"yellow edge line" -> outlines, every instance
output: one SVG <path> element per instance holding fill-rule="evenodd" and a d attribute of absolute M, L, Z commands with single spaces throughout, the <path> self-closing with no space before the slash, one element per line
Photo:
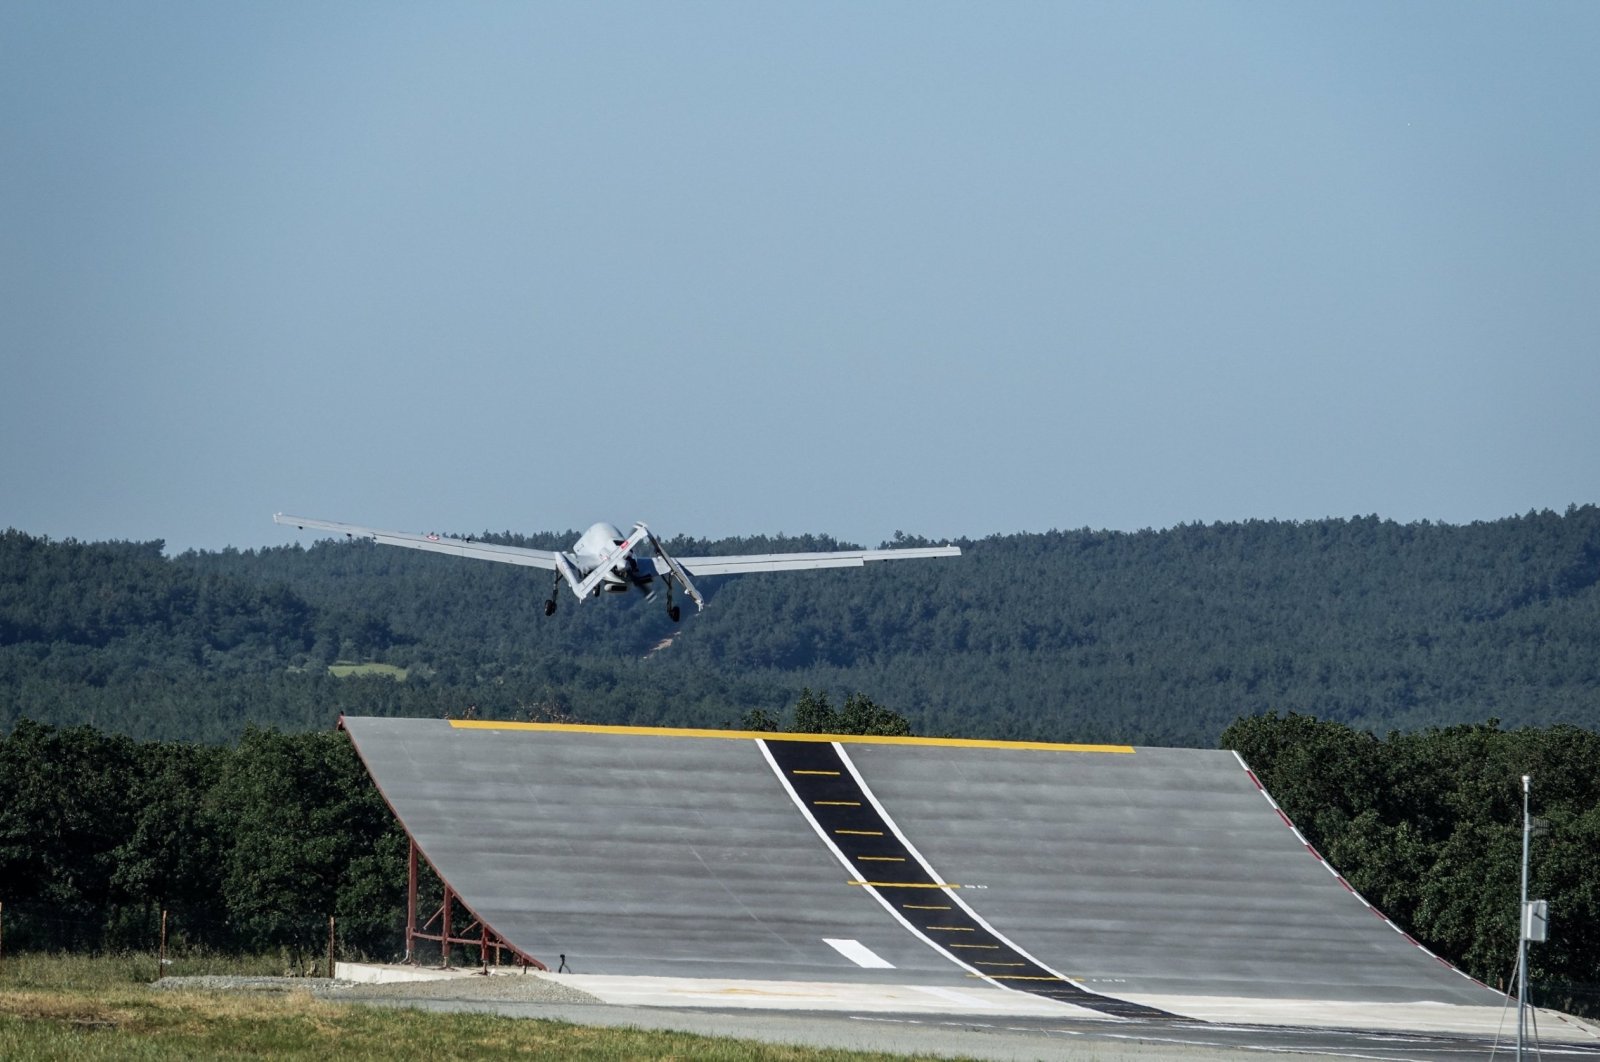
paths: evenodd
<path fill-rule="evenodd" d="M 898 737 L 861 735 L 796 734 L 752 731 L 544 723 L 507 722 L 488 720 L 448 720 L 450 726 L 457 729 L 512 730 L 685 738 L 708 738 L 741 740 L 762 739 L 815 742 L 1001 749 L 1045 751 L 1134 754 L 1133 746 L 1118 745 L 1000 741 L 980 739 Z"/>

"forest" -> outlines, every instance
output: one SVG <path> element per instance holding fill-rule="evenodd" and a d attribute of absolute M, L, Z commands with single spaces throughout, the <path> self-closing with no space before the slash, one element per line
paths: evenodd
<path fill-rule="evenodd" d="M 1497 719 L 1509 726 L 1596 725 L 1600 702 L 1600 507 L 1586 505 L 1467 525 L 1400 524 L 1375 517 L 1182 525 L 1162 532 L 1057 531 L 963 540 L 960 559 L 705 580 L 708 607 L 673 626 L 661 606 L 636 597 L 565 603 L 553 618 L 542 615 L 546 573 L 343 540 L 165 555 L 162 543 L 54 541 L 13 529 L 0 536 L 0 731 L 24 719 L 66 726 L 82 723 L 140 739 L 234 741 L 251 725 L 293 732 L 331 729 L 340 714 L 564 719 L 639 725 L 727 726 L 753 711 L 780 713 L 807 687 L 842 698 L 863 692 L 924 734 L 1211 747 L 1236 718 L 1289 711 L 1380 733 Z M 668 541 L 680 555 L 848 547 L 824 535 Z M 481 538 L 562 549 L 576 532 L 476 534 Z M 920 536 L 897 533 L 885 546 L 927 544 Z"/>

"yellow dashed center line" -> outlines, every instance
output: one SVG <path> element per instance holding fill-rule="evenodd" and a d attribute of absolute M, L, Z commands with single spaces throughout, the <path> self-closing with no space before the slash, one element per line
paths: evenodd
<path fill-rule="evenodd" d="M 813 806 L 835 806 L 860 807 L 861 803 L 857 801 L 844 801 L 813 801 Z"/>
<path fill-rule="evenodd" d="M 928 926 L 924 928 L 931 930 L 955 932 L 974 932 L 974 927 L 948 926 Z"/>
<path fill-rule="evenodd" d="M 1020 975 L 978 974 L 968 974 L 968 978 L 976 978 L 980 977 L 992 980 L 1010 980 L 1056 982 L 1067 983 L 1068 979 L 1060 977 L 1048 976 Z"/>
<path fill-rule="evenodd" d="M 953 909 L 948 905 L 931 905 L 901 904 L 902 908 L 906 909 L 921 910 L 942 910 L 947 911 Z"/>
<path fill-rule="evenodd" d="M 860 861 L 882 861 L 905 862 L 907 857 L 885 856 L 857 856 L 856 859 Z"/>
<path fill-rule="evenodd" d="M 840 771 L 826 770 L 795 769 L 791 773 L 798 775 L 823 776 L 832 776 L 836 777 L 840 775 Z"/>
<path fill-rule="evenodd" d="M 839 829 L 834 831 L 836 834 L 843 835 L 870 836 L 884 836 L 883 831 L 867 830 Z"/>
<path fill-rule="evenodd" d="M 1026 963 L 1015 963 L 984 961 L 979 960 L 976 964 L 982 966 L 1017 968 L 1024 967 Z"/>
<path fill-rule="evenodd" d="M 860 880 L 851 880 L 846 883 L 853 886 L 864 886 L 878 888 L 906 888 L 929 889 L 961 889 L 962 885 L 950 883 L 903 883 Z"/>
<path fill-rule="evenodd" d="M 965 944 L 955 943 L 947 946 L 953 949 L 986 950 L 1000 950 L 999 945 L 989 944 Z"/>

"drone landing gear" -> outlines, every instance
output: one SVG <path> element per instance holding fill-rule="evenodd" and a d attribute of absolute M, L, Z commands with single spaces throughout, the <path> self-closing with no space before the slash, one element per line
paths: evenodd
<path fill-rule="evenodd" d="M 553 586 L 549 597 L 544 603 L 544 615 L 548 617 L 555 613 L 557 609 L 557 595 L 561 586 L 562 580 L 559 574 Z"/>
<path fill-rule="evenodd" d="M 669 575 L 664 580 L 667 593 L 667 614 L 670 620 L 674 623 L 678 623 L 681 615 L 679 607 L 673 601 L 673 578 Z"/>

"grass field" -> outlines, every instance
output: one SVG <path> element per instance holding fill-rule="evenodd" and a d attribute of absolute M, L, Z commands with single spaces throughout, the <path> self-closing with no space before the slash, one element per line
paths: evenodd
<path fill-rule="evenodd" d="M 355 663 L 340 661 L 328 666 L 328 671 L 333 677 L 340 678 L 356 676 L 387 676 L 399 681 L 405 681 L 408 674 L 407 669 L 385 663 Z"/>
<path fill-rule="evenodd" d="M 148 955 L 94 957 L 23 954 L 0 961 L 0 1059 L 143 1060 L 234 1058 L 349 1060 L 499 1059 L 541 1057 L 584 1060 L 657 1059 L 761 1060 L 767 1062 L 903 1060 L 906 1056 L 795 1048 L 677 1033 L 583 1027 L 560 1022 L 473 1014 L 448 1014 L 328 1002 L 302 990 L 272 993 L 173 991 L 151 988 L 156 960 Z M 278 959 L 246 960 L 191 958 L 176 960 L 168 969 L 173 975 L 277 973 Z"/>

